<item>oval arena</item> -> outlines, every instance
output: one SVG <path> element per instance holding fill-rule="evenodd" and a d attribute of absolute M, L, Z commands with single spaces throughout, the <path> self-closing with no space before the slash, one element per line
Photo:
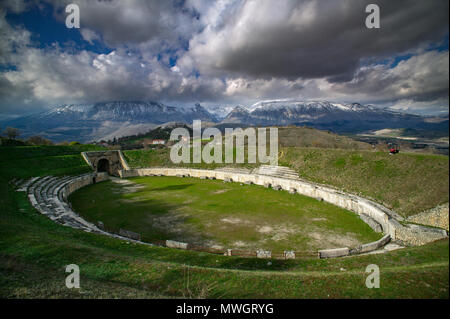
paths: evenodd
<path fill-rule="evenodd" d="M 421 245 L 447 236 L 445 231 L 423 226 L 402 223 L 403 219 L 392 211 L 370 200 L 325 186 L 312 183 L 301 179 L 292 171 L 285 167 L 269 166 L 262 166 L 252 171 L 226 168 L 211 170 L 184 168 L 152 168 L 130 169 L 120 151 L 82 153 L 85 159 L 96 172 L 74 177 L 56 177 L 48 176 L 29 180 L 20 189 L 27 192 L 30 202 L 43 214 L 55 221 L 64 225 L 121 239 L 149 245 L 160 245 L 172 248 L 200 250 L 231 256 L 237 255 L 264 258 L 280 258 L 287 259 L 309 257 L 329 258 L 355 255 L 364 253 L 385 251 L 387 243 L 394 243 L 402 245 Z M 84 187 L 109 180 L 111 175 L 117 175 L 125 181 L 133 181 L 137 178 L 140 183 L 147 178 L 173 178 L 165 187 L 177 187 L 171 184 L 175 181 L 196 180 L 199 185 L 208 183 L 215 183 L 217 188 L 225 183 L 233 183 L 233 188 L 248 189 L 273 193 L 284 192 L 289 196 L 306 197 L 314 201 L 313 205 L 324 205 L 323 209 L 330 210 L 332 206 L 340 210 L 350 211 L 371 228 L 368 236 L 377 239 L 369 242 L 354 241 L 352 246 L 338 246 L 340 239 L 332 243 L 322 235 L 320 227 L 316 245 L 289 245 L 284 240 L 284 246 L 280 244 L 265 244 L 265 239 L 236 246 L 236 241 L 231 241 L 227 247 L 227 241 L 209 245 L 195 239 L 195 236 L 183 236 L 183 232 L 174 238 L 162 237 L 147 242 L 143 234 L 132 229 L 119 228 L 108 223 L 100 220 L 90 222 L 84 218 L 84 211 L 75 211 L 68 199 L 70 195 L 77 195 L 76 191 Z M 270 229 L 271 221 L 269 216 L 262 224 L 256 224 L 250 227 L 258 229 L 261 234 Z M 332 248 L 320 249 L 320 242 L 326 242 Z M 284 219 L 289 220 L 293 217 L 287 211 Z M 295 202 L 296 197 L 285 200 Z M 236 218 L 236 225 L 242 219 Z M 239 226 L 234 233 L 239 234 Z M 211 184 L 204 189 L 214 187 Z M 226 216 L 220 216 L 223 222 Z M 271 247 L 280 249 L 272 251 Z M 182 239 L 193 239 L 191 242 Z M 344 213 L 336 210 L 336 214 Z M 118 178 L 112 177 L 117 183 Z"/>

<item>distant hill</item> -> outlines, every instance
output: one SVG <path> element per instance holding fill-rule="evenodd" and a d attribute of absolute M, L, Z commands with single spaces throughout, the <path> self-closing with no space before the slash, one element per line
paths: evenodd
<path fill-rule="evenodd" d="M 124 145 L 125 144 L 136 144 L 141 142 L 147 139 L 158 139 L 169 140 L 171 133 L 174 128 L 186 128 L 189 132 L 192 137 L 192 128 L 183 123 L 174 123 L 170 125 L 159 126 L 145 133 L 127 136 L 117 139 L 118 144 Z"/>
<path fill-rule="evenodd" d="M 327 148 L 342 149 L 365 150 L 373 149 L 370 144 L 358 141 L 351 138 L 333 133 L 312 128 L 291 126 L 287 127 L 281 127 L 278 129 L 279 141 L 281 147 L 310 147 Z"/>
<path fill-rule="evenodd" d="M 369 150 L 373 149 L 371 144 L 355 140 L 349 137 L 340 135 L 330 132 L 307 127 L 287 126 L 289 127 L 278 127 L 278 131 L 279 147 L 309 147 L 328 148 L 341 149 L 364 150 Z M 192 137 L 192 129 L 190 126 L 180 123 L 176 123 L 169 125 L 161 126 L 142 134 L 128 136 L 117 139 L 117 143 L 128 149 L 129 146 L 137 145 L 147 139 L 160 139 L 169 140 L 171 132 L 175 127 L 182 127 L 187 129 Z M 215 127 L 221 128 L 220 123 Z M 267 136 L 267 143 L 269 140 L 269 136 Z M 245 146 L 247 142 L 245 141 Z"/>

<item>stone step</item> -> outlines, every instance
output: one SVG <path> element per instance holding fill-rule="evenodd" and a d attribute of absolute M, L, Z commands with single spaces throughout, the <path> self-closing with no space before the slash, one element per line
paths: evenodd
<path fill-rule="evenodd" d="M 214 170 L 219 171 L 221 171 L 234 173 L 249 174 L 251 173 L 251 169 L 242 168 L 224 167 L 222 168 L 218 168 Z"/>
<path fill-rule="evenodd" d="M 270 176 L 282 178 L 295 179 L 299 179 L 299 177 L 297 173 L 293 170 L 287 167 L 279 166 L 261 165 L 261 166 L 253 170 L 253 174 L 265 175 Z"/>
<path fill-rule="evenodd" d="M 54 191 L 54 197 L 56 197 L 62 202 L 64 202 L 64 198 L 63 197 L 64 193 L 63 192 L 64 187 L 71 183 L 73 181 L 79 178 L 80 178 L 93 174 L 88 173 L 75 177 L 69 177 L 57 187 L 56 188 Z M 55 194 L 56 192 L 56 196 Z"/>
<path fill-rule="evenodd" d="M 15 188 L 19 188 L 23 185 L 22 184 L 26 182 L 22 179 L 18 178 L 14 178 L 8 182 Z"/>
<path fill-rule="evenodd" d="M 61 201 L 65 200 L 63 198 L 63 191 L 64 187 L 66 187 L 70 182 L 71 184 L 72 178 L 69 178 L 60 184 L 60 185 L 55 188 L 53 196 Z"/>
<path fill-rule="evenodd" d="M 62 178 L 60 177 L 55 179 L 49 183 L 48 183 L 45 191 L 46 195 L 46 197 L 50 198 L 53 197 L 53 191 L 57 184 L 58 185 L 60 183 Z"/>
<path fill-rule="evenodd" d="M 70 177 L 60 177 L 56 182 L 52 183 L 51 187 L 47 190 L 47 196 L 51 198 L 53 198 L 57 196 L 57 194 L 55 194 L 55 191 L 58 187 L 59 186 L 65 182 L 71 179 Z"/>
<path fill-rule="evenodd" d="M 37 180 L 40 178 L 38 177 L 33 177 L 23 182 L 19 187 L 18 191 L 23 191 L 27 192 L 29 187 Z"/>
<path fill-rule="evenodd" d="M 26 189 L 31 203 L 38 211 L 52 220 L 66 226 L 68 226 L 90 232 L 103 233 L 96 226 L 87 222 L 74 213 L 71 209 L 69 204 L 64 201 L 61 194 L 65 186 L 79 178 L 93 175 L 91 174 L 85 174 L 77 177 L 60 177 L 48 176 L 40 178 L 35 178 L 27 181 Z"/>
<path fill-rule="evenodd" d="M 53 176 L 46 176 L 42 178 L 40 178 L 33 183 L 29 188 L 29 192 L 36 193 L 37 190 L 43 185 L 51 178 L 53 178 Z"/>
<path fill-rule="evenodd" d="M 47 190 L 51 184 L 52 183 L 59 178 L 55 177 L 51 177 L 53 178 L 49 179 L 38 187 L 37 189 L 40 193 L 41 198 L 46 202 L 48 201 L 47 192 Z"/>
<path fill-rule="evenodd" d="M 53 177 L 45 181 L 45 183 L 41 184 L 40 190 L 41 194 L 42 197 L 46 197 L 46 194 L 48 189 L 52 184 L 58 180 L 58 177 Z"/>
<path fill-rule="evenodd" d="M 41 190 L 47 179 L 51 178 L 50 177 L 48 178 L 43 178 L 37 181 L 29 188 L 29 193 L 32 193 L 35 197 L 39 204 L 42 200 Z"/>
<path fill-rule="evenodd" d="M 42 178 L 40 177 L 35 177 L 37 178 L 33 178 L 33 180 L 29 183 L 27 187 L 24 191 L 25 191 L 29 194 L 30 194 L 34 192 L 34 188 L 36 187 L 37 183 L 39 183 Z"/>

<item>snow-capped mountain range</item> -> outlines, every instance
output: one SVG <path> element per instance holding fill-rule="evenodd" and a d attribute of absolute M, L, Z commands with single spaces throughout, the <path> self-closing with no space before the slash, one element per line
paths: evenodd
<path fill-rule="evenodd" d="M 102 139 L 107 139 L 146 132 L 154 127 L 167 122 L 174 122 L 191 123 L 196 119 L 208 122 L 217 122 L 217 118 L 199 104 L 186 108 L 179 108 L 156 102 L 141 102 L 137 101 L 125 102 L 110 102 L 87 104 L 62 105 L 48 111 L 19 118 L 2 123 L 2 127 L 9 126 L 20 128 L 23 137 L 34 135 L 39 135 L 56 141 L 73 140 L 84 142 Z"/>
<path fill-rule="evenodd" d="M 217 121 L 214 116 L 199 104 L 197 104 L 193 107 L 189 108 L 179 108 L 165 105 L 161 103 L 153 102 L 131 102 L 110 102 L 82 105 L 63 105 L 46 112 L 39 114 L 33 117 L 42 119 L 49 118 L 62 118 L 60 119 L 73 118 L 76 120 L 115 121 L 139 121 L 157 123 L 164 123 L 170 121 L 192 121 L 192 119 L 199 119 L 207 121 Z"/>
<path fill-rule="evenodd" d="M 440 129 L 440 127 L 445 127 L 445 120 L 437 125 L 430 125 L 428 118 L 417 115 L 402 113 L 386 108 L 383 109 L 368 105 L 362 105 L 358 103 L 347 104 L 337 103 L 333 103 L 326 101 L 291 101 L 277 100 L 275 101 L 265 101 L 259 102 L 253 105 L 248 109 L 241 106 L 234 108 L 222 122 L 227 123 L 254 125 L 262 125 L 266 126 L 273 125 L 305 125 L 321 129 L 325 129 L 337 132 L 358 132 L 384 128 L 421 128 Z M 448 127 L 448 118 L 446 126 Z"/>
<path fill-rule="evenodd" d="M 229 124 L 246 126 L 255 125 L 263 126 L 304 125 L 339 132 L 361 132 L 375 129 L 392 128 L 413 128 L 448 129 L 448 118 L 432 123 L 428 118 L 416 115 L 402 113 L 387 109 L 382 109 L 371 106 L 366 106 L 356 103 L 349 104 L 335 103 L 324 101 L 297 101 L 276 100 L 272 101 L 261 101 L 249 107 L 239 106 L 232 108 L 227 107 L 223 109 L 216 107 L 207 109 L 199 104 L 189 107 L 176 107 L 157 102 L 143 102 L 137 101 L 123 102 L 107 102 L 91 104 L 63 105 L 42 113 L 27 116 L 1 123 L 1 127 L 10 126 L 18 128 L 23 132 L 22 137 L 34 135 L 40 135 L 55 141 L 74 140 L 84 142 L 123 136 L 146 132 L 156 126 L 169 122 L 177 122 L 191 124 L 193 120 L 199 120 L 223 126 Z M 231 110 L 225 117 L 224 109 Z"/>

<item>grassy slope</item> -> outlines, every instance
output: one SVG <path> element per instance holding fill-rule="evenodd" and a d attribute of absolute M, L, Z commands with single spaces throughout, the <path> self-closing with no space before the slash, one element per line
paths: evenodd
<path fill-rule="evenodd" d="M 280 254 L 285 250 L 306 251 L 316 252 L 320 249 L 336 248 L 348 245 L 352 247 L 380 239 L 381 235 L 376 233 L 355 214 L 325 202 L 321 202 L 309 197 L 283 192 L 278 192 L 255 185 L 225 184 L 221 181 L 204 181 L 194 178 L 158 177 L 131 178 L 132 184 L 121 184 L 110 182 L 92 185 L 73 194 L 69 199 L 75 210 L 94 223 L 100 220 L 115 233 L 121 228 L 140 233 L 144 241 L 148 242 L 172 239 L 202 246 L 220 245 L 220 247 L 248 250 L 255 250 L 261 248 Z M 222 220 L 226 218 L 228 222 Z"/>
<path fill-rule="evenodd" d="M 69 175 L 85 173 L 90 171 L 90 167 L 86 163 L 79 153 L 86 151 L 100 150 L 104 148 L 91 145 L 81 145 L 79 146 L 38 146 L 16 147 L 0 147 L 0 177 L 8 179 L 19 178 L 27 178 L 35 176 L 50 175 Z"/>
<path fill-rule="evenodd" d="M 339 150 L 331 149 L 327 150 L 306 148 L 283 148 L 279 159 L 280 165 L 287 165 L 299 172 L 300 177 L 319 183 L 328 184 L 349 192 L 372 198 L 404 216 L 409 216 L 449 201 L 449 160 L 447 156 L 404 153 L 390 155 L 386 152 L 378 152 Z"/>
<path fill-rule="evenodd" d="M 287 147 L 310 147 L 346 149 L 371 150 L 372 146 L 367 143 L 357 141 L 348 137 L 321 130 L 305 127 L 297 127 L 282 127 L 278 128 L 278 133 L 280 144 L 280 146 Z"/>
<path fill-rule="evenodd" d="M 14 175 L 4 168 L 0 175 L 0 297 L 166 297 L 171 296 L 204 297 L 319 298 L 448 298 L 448 266 L 449 254 L 448 239 L 421 247 L 415 247 L 380 255 L 371 255 L 331 260 L 272 260 L 271 266 L 264 260 L 218 256 L 209 254 L 130 244 L 103 236 L 86 233 L 58 225 L 35 211 L 28 202 L 25 194 L 14 192 L 6 182 Z M 51 167 L 48 172 L 45 166 L 36 167 L 13 165 L 23 177 L 68 172 L 83 172 L 89 168 L 75 157 L 59 167 Z M 77 262 L 81 270 L 81 290 L 67 290 L 64 285 L 65 276 L 64 265 Z M 365 267 L 373 262 L 381 268 L 381 289 L 367 289 L 364 284 L 366 276 Z M 1 152 L 0 162 L 5 166 L 5 153 Z M 27 153 L 30 160 L 34 154 L 31 148 Z M 42 162 L 48 158 L 42 157 Z"/>

